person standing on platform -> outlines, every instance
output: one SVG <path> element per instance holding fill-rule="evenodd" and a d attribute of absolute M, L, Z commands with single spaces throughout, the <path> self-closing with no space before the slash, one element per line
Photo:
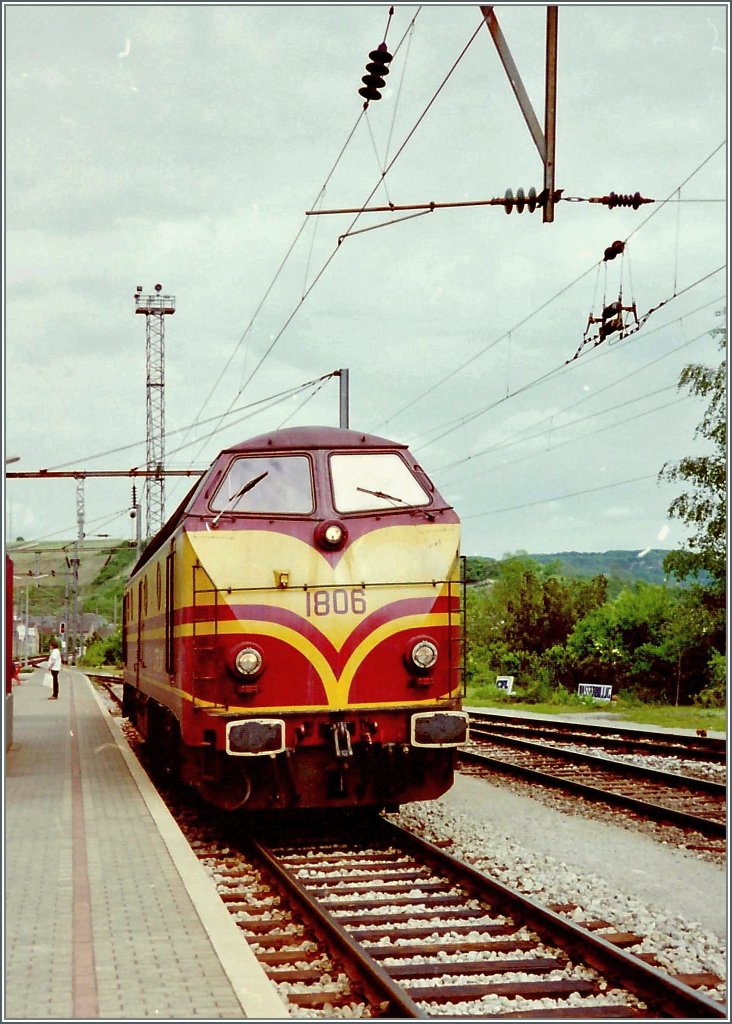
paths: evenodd
<path fill-rule="evenodd" d="M 47 667 L 52 676 L 52 680 L 53 690 L 52 695 L 47 699 L 52 700 L 58 699 L 59 689 L 59 673 L 61 668 L 62 662 L 60 651 L 57 642 L 53 641 L 51 644 L 50 654 Z"/>

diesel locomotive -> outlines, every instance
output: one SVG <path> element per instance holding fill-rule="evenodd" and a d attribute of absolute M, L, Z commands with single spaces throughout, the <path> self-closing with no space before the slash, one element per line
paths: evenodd
<path fill-rule="evenodd" d="M 464 654 L 464 580 L 459 519 L 405 445 L 356 431 L 325 426 L 276 430 L 222 450 L 159 533 L 149 543 L 130 574 L 123 603 L 124 713 L 134 722 L 157 762 L 199 790 L 205 800 L 225 809 L 380 808 L 435 798 L 451 787 L 458 747 L 467 740 L 468 720 L 462 709 Z"/>

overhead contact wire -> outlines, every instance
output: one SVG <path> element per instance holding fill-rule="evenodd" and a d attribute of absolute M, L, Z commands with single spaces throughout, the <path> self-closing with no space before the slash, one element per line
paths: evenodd
<path fill-rule="evenodd" d="M 193 425 L 198 422 L 198 418 L 218 386 L 225 373 L 248 334 L 288 260 L 308 221 L 307 217 L 298 231 L 276 273 L 235 348 L 200 410 Z M 311 285 L 303 294 L 298 305 L 288 319 L 286 323 L 252 373 L 241 385 L 233 401 L 239 397 L 251 381 L 263 362 L 268 356 L 297 311 L 320 277 L 332 258 L 333 253 Z M 321 201 L 327 187 L 353 137 L 364 114 L 363 108 L 357 118 L 317 195 L 314 206 Z M 407 34 L 412 28 L 422 8 L 419 7 L 402 38 L 395 49 L 394 54 L 398 52 Z M 207 441 L 214 434 L 215 428 L 209 435 Z M 223 415 L 227 415 L 231 407 Z"/>
<path fill-rule="evenodd" d="M 489 351 L 505 338 L 509 332 L 505 332 L 501 336 L 492 341 L 469 359 L 449 372 L 431 387 L 397 410 L 390 416 L 376 425 L 375 430 L 379 430 L 407 410 L 425 398 Z M 719 151 L 727 143 L 723 140 L 687 177 L 683 182 L 672 191 L 667 199 L 660 202 L 645 219 L 625 239 L 626 243 L 635 234 L 665 205 L 670 201 L 672 196 L 689 182 Z M 595 267 L 600 268 L 605 261 L 601 260 L 592 265 L 585 271 L 509 330 L 515 331 L 522 327 L 565 293 L 586 277 Z"/>

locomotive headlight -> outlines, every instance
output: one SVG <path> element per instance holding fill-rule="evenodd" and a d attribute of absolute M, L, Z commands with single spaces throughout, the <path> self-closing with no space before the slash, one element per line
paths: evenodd
<path fill-rule="evenodd" d="M 315 541 L 322 548 L 333 551 L 340 549 L 344 546 L 348 538 L 348 532 L 345 525 L 337 521 L 331 520 L 319 524 L 315 531 Z"/>
<path fill-rule="evenodd" d="M 263 659 L 261 653 L 256 649 L 252 647 L 245 647 L 236 654 L 235 663 L 237 669 L 243 676 L 250 677 L 255 676 L 262 669 Z"/>
<path fill-rule="evenodd" d="M 435 665 L 438 658 L 438 653 L 437 646 L 432 641 L 425 639 L 420 639 L 414 645 L 410 653 L 410 659 L 415 669 L 420 672 L 429 672 Z"/>
<path fill-rule="evenodd" d="M 343 529 L 337 524 L 330 524 L 325 530 L 323 536 L 327 543 L 335 547 L 340 543 L 343 536 Z"/>

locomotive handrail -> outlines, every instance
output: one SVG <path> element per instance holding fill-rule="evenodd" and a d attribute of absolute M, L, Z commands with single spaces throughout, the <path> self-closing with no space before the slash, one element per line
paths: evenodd
<path fill-rule="evenodd" d="M 419 586 L 430 586 L 434 587 L 450 584 L 457 588 L 461 585 L 460 580 L 442 579 L 427 579 L 429 580 L 381 581 L 368 582 L 362 581 L 351 582 L 315 583 L 291 585 L 284 587 L 274 585 L 261 587 L 248 587 L 244 586 L 230 587 L 207 587 L 197 589 L 196 594 L 212 594 L 248 592 L 257 593 L 272 592 L 280 594 L 286 590 L 294 592 L 304 592 L 308 590 L 339 589 L 358 588 L 363 589 L 379 587 L 384 588 L 393 588 Z"/>

